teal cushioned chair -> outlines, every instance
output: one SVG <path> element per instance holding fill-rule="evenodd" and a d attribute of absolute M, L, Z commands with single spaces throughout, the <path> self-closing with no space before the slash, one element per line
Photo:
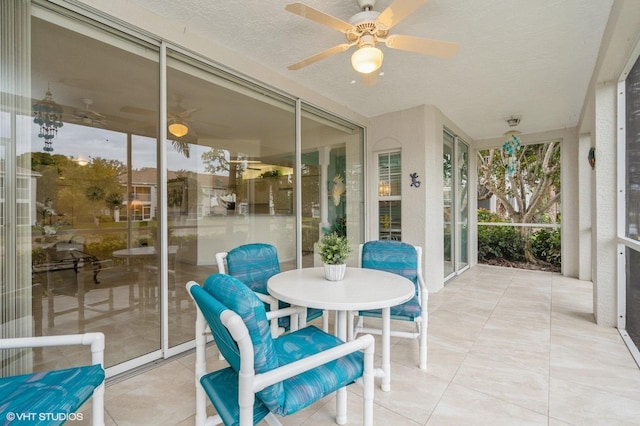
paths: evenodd
<path fill-rule="evenodd" d="M 92 356 L 92 365 L 80 366 L 72 368 L 10 376 L 0 378 L 0 418 L 4 424 L 26 425 L 31 424 L 61 425 L 70 420 L 81 420 L 82 416 L 74 415 L 87 400 L 92 397 L 92 424 L 98 426 L 104 425 L 104 385 L 105 373 L 103 367 L 104 345 L 104 333 L 86 333 L 84 334 L 0 339 L 0 352 L 4 358 L 3 350 L 26 348 L 77 345 L 90 345 Z"/>
<path fill-rule="evenodd" d="M 359 246 L 359 263 L 362 268 L 368 268 L 380 270 L 404 276 L 415 284 L 415 294 L 413 298 L 403 304 L 391 307 L 390 312 L 392 320 L 413 322 L 416 327 L 415 332 L 391 329 L 391 336 L 414 339 L 418 340 L 419 348 L 419 367 L 425 371 L 427 367 L 427 339 L 428 317 L 428 292 L 422 274 L 422 248 L 402 242 L 385 240 L 367 242 Z M 358 311 L 358 321 L 353 334 L 363 333 L 382 334 L 380 329 L 364 326 L 364 317 L 381 317 L 381 310 Z"/>
<path fill-rule="evenodd" d="M 186 287 L 198 306 L 196 325 L 196 375 L 197 383 L 196 424 L 202 425 L 211 422 L 245 426 L 256 424 L 269 415 L 269 424 L 279 424 L 276 415 L 285 416 L 292 414 L 363 377 L 364 424 L 372 425 L 374 369 L 373 365 L 374 341 L 372 336 L 366 335 L 347 343 L 311 325 L 273 339 L 268 320 L 293 313 L 301 308 L 291 307 L 267 313 L 263 304 L 252 290 L 234 277 L 222 274 L 210 275 L 202 287 L 191 280 Z M 206 373 L 205 334 L 208 323 L 218 348 L 230 366 L 210 373 Z M 216 418 L 206 419 L 206 395 L 217 410 Z M 340 424 L 346 423 L 346 407 L 338 403 L 336 420 Z"/>
<path fill-rule="evenodd" d="M 236 247 L 228 252 L 220 252 L 215 255 L 219 273 L 226 273 L 236 278 L 251 288 L 264 303 L 267 311 L 285 308 L 290 306 L 286 303 L 278 300 L 269 295 L 266 282 L 274 275 L 280 272 L 280 265 L 276 248 L 272 244 L 260 243 L 252 243 Z M 273 336 L 277 336 L 282 331 L 290 329 L 290 316 L 271 322 L 271 328 Z M 326 332 L 328 328 L 328 316 L 318 309 L 307 308 L 307 323 L 319 317 L 324 316 L 323 328 Z"/>

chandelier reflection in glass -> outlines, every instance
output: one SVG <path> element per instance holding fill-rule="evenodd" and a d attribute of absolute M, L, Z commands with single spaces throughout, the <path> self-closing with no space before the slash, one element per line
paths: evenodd
<path fill-rule="evenodd" d="M 49 88 L 48 87 L 45 97 L 41 100 L 33 104 L 34 123 L 41 127 L 37 136 L 44 139 L 44 145 L 43 150 L 47 152 L 53 152 L 52 142 L 57 133 L 59 128 L 63 126 L 62 118 L 63 108 L 54 101 Z"/>
<path fill-rule="evenodd" d="M 515 131 L 510 131 L 505 133 L 505 136 L 508 136 L 508 139 L 503 143 L 502 148 L 503 151 L 508 157 L 506 165 L 506 172 L 509 177 L 514 177 L 517 167 L 517 157 L 516 155 L 521 146 L 521 142 L 517 135 L 521 132 Z"/>

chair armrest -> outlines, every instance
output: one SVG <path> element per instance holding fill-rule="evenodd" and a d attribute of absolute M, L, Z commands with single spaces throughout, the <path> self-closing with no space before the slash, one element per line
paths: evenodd
<path fill-rule="evenodd" d="M 375 342 L 374 337 L 368 334 L 359 337 L 352 341 L 341 344 L 332 348 L 269 371 L 265 373 L 257 374 L 255 376 L 253 392 L 257 392 L 271 385 L 282 381 L 309 370 L 357 351 L 364 351 L 366 356 L 373 358 L 375 347 Z"/>
<path fill-rule="evenodd" d="M 67 346 L 74 345 L 83 345 L 91 347 L 92 357 L 92 363 L 103 365 L 104 361 L 105 337 L 103 333 L 99 332 L 92 332 L 88 333 L 69 335 L 10 338 L 0 339 L 0 349 L 11 349 L 35 347 Z"/>
<path fill-rule="evenodd" d="M 305 312 L 307 308 L 300 306 L 291 306 L 289 307 L 280 309 L 273 311 L 266 312 L 267 319 L 270 320 L 287 316 L 298 315 Z"/>
<path fill-rule="evenodd" d="M 271 305 L 275 303 L 277 307 L 278 299 L 274 298 L 273 296 L 257 292 L 253 291 L 259 299 L 263 302 L 268 304 Z"/>

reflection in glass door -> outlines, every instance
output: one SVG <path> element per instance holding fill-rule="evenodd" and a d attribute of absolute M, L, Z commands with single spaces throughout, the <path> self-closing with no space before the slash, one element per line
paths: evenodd
<path fill-rule="evenodd" d="M 135 358 L 159 358 L 161 321 L 158 284 L 149 272 L 158 265 L 156 200 L 158 115 L 141 115 L 131 108 L 141 99 L 157 111 L 159 52 L 157 48 L 137 40 L 114 36 L 94 28 L 83 31 L 77 30 L 77 22 L 53 16 L 51 22 L 32 17 L 31 52 L 32 111 L 23 117 L 24 125 L 31 128 L 31 147 L 20 155 L 28 158 L 31 196 L 34 202 L 31 214 L 32 301 L 35 335 L 53 335 L 94 331 L 104 332 L 106 336 L 105 365 L 110 367 L 125 363 Z M 61 366 L 72 358 L 70 353 L 53 353 L 45 349 L 38 352 L 35 364 L 60 358 Z"/>
<path fill-rule="evenodd" d="M 454 228 L 452 225 L 454 207 L 455 209 L 453 192 L 454 188 L 454 139 L 452 135 L 445 131 L 444 133 L 443 152 L 443 215 L 444 227 L 443 231 L 444 235 L 444 277 L 451 275 L 454 271 Z"/>
<path fill-rule="evenodd" d="M 316 243 L 325 232 L 333 232 L 347 236 L 354 247 L 363 241 L 363 157 L 363 129 L 307 104 L 302 104 L 301 129 L 301 162 L 300 166 L 301 182 L 301 256 L 298 260 L 300 267 L 321 266 L 320 258 L 315 252 Z"/>
<path fill-rule="evenodd" d="M 468 266 L 468 160 L 469 146 L 459 138 L 445 130 L 443 134 L 443 201 L 444 209 L 443 213 L 444 225 L 444 272 L 445 278 L 460 272 Z"/>
<path fill-rule="evenodd" d="M 249 242 L 266 242 L 276 246 L 282 270 L 311 265 L 314 246 L 323 228 L 344 231 L 355 245 L 363 241 L 363 128 L 219 69 L 215 65 L 149 39 L 92 26 L 92 20 L 74 19 L 69 11 L 58 15 L 56 5 L 43 2 L 34 18 L 26 7 L 23 18 L 32 20 L 32 25 L 6 26 L 20 32 L 20 44 L 10 37 L 4 52 L 21 45 L 19 64 L 10 63 L 15 75 L 31 70 L 14 94 L 1 96 L 0 131 L 3 201 L 13 200 L 17 208 L 0 210 L 1 224 L 18 223 L 17 232 L 0 230 L 3 257 L 0 293 L 0 312 L 3 336 L 53 335 L 97 331 L 106 334 L 105 363 L 111 375 L 192 348 L 195 309 L 183 286 L 189 280 L 204 281 L 208 275 L 217 271 L 215 254 Z M 76 350 L 36 350 L 32 365 L 30 356 L 7 360 L 8 368 L 20 373 L 53 361 L 62 368 L 78 362 Z M 301 135 L 296 135 L 296 110 L 301 111 Z M 160 54 L 166 52 L 166 69 L 160 69 Z M 158 132 L 167 138 L 161 144 Z"/>
<path fill-rule="evenodd" d="M 274 245 L 283 270 L 294 268 L 296 255 L 295 234 L 296 207 L 294 194 L 295 182 L 295 101 L 267 91 L 255 92 L 240 80 L 230 81 L 227 76 L 208 65 L 168 48 L 167 66 L 167 187 L 165 207 L 167 211 L 169 252 L 167 285 L 169 322 L 168 331 L 169 347 L 175 347 L 193 340 L 194 308 L 183 284 L 190 280 L 202 283 L 210 273 L 217 272 L 215 255 L 247 243 L 262 242 Z"/>
<path fill-rule="evenodd" d="M 456 234 L 458 250 L 456 252 L 456 271 L 458 272 L 468 265 L 468 219 L 469 215 L 468 206 L 468 161 L 469 147 L 460 139 L 456 137 L 456 168 L 457 172 L 456 189 L 456 227 L 457 231 Z"/>

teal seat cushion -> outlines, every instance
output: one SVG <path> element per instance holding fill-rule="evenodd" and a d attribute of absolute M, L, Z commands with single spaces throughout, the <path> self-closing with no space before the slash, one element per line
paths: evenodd
<path fill-rule="evenodd" d="M 34 413 L 36 417 L 20 424 L 37 424 L 60 425 L 66 422 L 69 414 L 74 413 L 90 398 L 94 390 L 104 381 L 105 375 L 104 370 L 101 365 L 86 366 L 0 378 L 0 418 L 4 421 L 11 420 L 6 416 L 17 414 L 29 414 Z M 41 418 L 42 415 L 51 417 Z"/>
<path fill-rule="evenodd" d="M 336 390 L 353 382 L 363 374 L 363 352 L 356 352 L 297 375 L 284 381 L 283 383 L 285 398 L 284 404 L 276 413 L 284 416 L 294 413 Z M 280 366 L 285 365 L 308 356 L 334 347 L 343 343 L 340 339 L 321 330 L 314 326 L 309 326 L 299 330 L 279 337 L 274 342 Z"/>
<path fill-rule="evenodd" d="M 421 307 L 418 296 L 414 296 L 413 298 L 403 304 L 394 306 L 390 308 L 390 318 L 396 320 L 412 321 L 421 316 Z M 364 316 L 382 318 L 382 313 L 381 309 L 376 309 L 377 310 L 360 311 L 358 315 Z"/>
<path fill-rule="evenodd" d="M 230 367 L 204 375 L 201 377 L 200 381 L 204 389 L 219 415 L 226 426 L 239 426 L 238 381 L 238 374 Z M 263 403 L 257 398 L 255 398 L 253 408 L 253 425 L 259 423 L 269 412 Z"/>

